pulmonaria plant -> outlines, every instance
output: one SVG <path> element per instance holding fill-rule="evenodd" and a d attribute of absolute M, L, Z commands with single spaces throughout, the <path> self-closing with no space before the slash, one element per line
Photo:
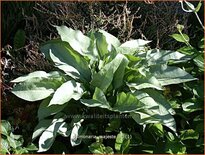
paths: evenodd
<path fill-rule="evenodd" d="M 53 143 L 56 136 L 60 134 L 65 137 L 70 137 L 71 145 L 75 146 L 81 143 L 81 139 L 75 136 L 84 135 L 89 130 L 90 126 L 86 126 L 86 118 L 83 117 L 87 110 L 94 108 L 100 109 L 106 113 L 107 112 L 129 115 L 137 124 L 144 125 L 154 123 L 161 124 L 169 128 L 176 133 L 176 124 L 173 116 L 175 113 L 170 104 L 163 95 L 163 91 L 166 86 L 196 80 L 193 76 L 188 73 L 181 68 L 173 66 L 176 64 L 189 60 L 189 57 L 181 53 L 175 51 L 154 49 L 150 49 L 147 45 L 150 41 L 139 39 L 131 40 L 121 44 L 117 38 L 110 34 L 102 30 L 91 32 L 86 36 L 80 31 L 71 29 L 64 26 L 55 26 L 61 38 L 62 39 L 51 40 L 42 45 L 40 49 L 47 59 L 51 60 L 56 68 L 56 71 L 48 73 L 44 71 L 37 71 L 18 78 L 12 81 L 15 85 L 11 92 L 21 98 L 28 101 L 34 101 L 43 100 L 39 107 L 38 114 L 39 123 L 34 130 L 33 139 L 36 139 L 39 135 L 39 148 L 38 152 L 43 152 L 49 150 Z M 80 109 L 77 113 L 79 117 L 70 120 L 68 117 L 74 111 L 77 106 Z"/>

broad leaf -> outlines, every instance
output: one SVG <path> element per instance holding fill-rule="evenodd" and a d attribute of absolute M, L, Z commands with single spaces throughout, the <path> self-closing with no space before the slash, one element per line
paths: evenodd
<path fill-rule="evenodd" d="M 110 154 L 108 155 L 113 154 L 114 154 L 114 153 L 113 149 L 109 146 L 105 147 L 105 154 Z"/>
<path fill-rule="evenodd" d="M 159 93 L 159 91 L 154 91 L 151 89 L 147 89 L 143 91 L 145 92 L 153 99 L 154 99 L 156 103 L 158 103 L 159 106 L 164 106 L 162 107 L 166 108 L 167 111 L 172 115 L 176 114 L 174 110 L 172 109 L 171 105 L 162 94 Z"/>
<path fill-rule="evenodd" d="M 83 88 L 81 84 L 72 80 L 70 81 L 68 81 L 62 84 L 55 92 L 52 99 L 51 100 L 49 104 L 49 106 L 54 105 L 62 105 L 72 99 L 78 100 L 79 99 L 80 99 L 84 92 Z"/>
<path fill-rule="evenodd" d="M 96 143 L 92 143 L 89 147 L 90 152 L 91 150 L 91 153 L 96 154 L 104 154 L 104 145 L 98 142 L 94 142 Z"/>
<path fill-rule="evenodd" d="M 72 75 L 77 77 L 84 81 L 90 81 L 90 79 L 91 73 L 87 62 L 82 56 L 72 49 L 68 43 L 62 41 L 54 40 L 55 41 L 51 41 L 44 44 L 40 49 L 45 55 L 48 59 L 51 59 L 51 55 L 52 55 L 52 59 L 57 67 L 62 70 L 69 75 Z"/>
<path fill-rule="evenodd" d="M 145 124 L 156 123 L 161 123 L 166 126 L 173 130 L 174 131 L 176 131 L 176 125 L 174 119 L 171 115 L 166 112 L 164 108 L 162 109 L 163 108 L 156 110 L 147 109 L 149 110 L 145 109 L 146 110 L 140 110 L 136 112 L 131 113 L 131 116 L 137 123 L 141 125 Z"/>
<path fill-rule="evenodd" d="M 59 35 L 60 35 L 62 41 L 64 41 L 68 42 L 73 49 L 79 53 L 84 56 L 89 52 L 88 49 L 88 48 L 90 45 L 90 38 L 84 35 L 81 31 L 77 30 L 73 30 L 72 28 L 69 28 L 65 26 L 55 26 L 57 30 Z"/>
<path fill-rule="evenodd" d="M 54 141 L 58 131 L 59 131 L 59 129 L 62 125 L 63 123 L 64 125 L 64 119 L 62 118 L 58 118 L 60 119 L 54 119 L 52 124 L 44 131 L 40 137 L 39 142 L 39 148 L 38 152 L 44 152 L 48 150 L 52 145 Z"/>
<path fill-rule="evenodd" d="M 109 107 L 108 103 L 101 102 L 97 100 L 91 99 L 81 99 L 81 101 L 80 99 L 81 103 L 88 107 L 98 107 L 108 109 L 110 109 L 110 105 Z"/>
<path fill-rule="evenodd" d="M 51 51 L 49 54 L 52 61 L 55 63 L 55 67 L 56 67 L 63 71 L 69 76 L 74 79 L 78 80 L 80 78 L 80 74 L 78 70 L 72 66 L 67 64 L 68 63 L 65 63 L 60 60 L 59 59 L 59 58 L 55 56 Z"/>
<path fill-rule="evenodd" d="M 90 45 L 88 49 L 90 52 L 88 56 L 88 58 L 89 58 L 91 62 L 89 63 L 92 64 L 94 60 L 95 62 L 98 57 L 98 55 L 99 57 L 96 43 L 95 32 L 94 31 L 90 31 L 88 34 L 88 36 L 91 40 Z"/>
<path fill-rule="evenodd" d="M 20 140 L 14 138 L 14 134 L 12 132 L 7 138 L 8 141 L 10 145 L 13 149 L 17 149 L 19 147 L 23 145 L 23 140 L 22 136 L 18 137 L 22 139 L 18 139 Z"/>
<path fill-rule="evenodd" d="M 31 151 L 35 151 L 39 149 L 32 143 L 26 147 L 26 150 Z"/>
<path fill-rule="evenodd" d="M 129 62 L 129 66 L 134 66 L 140 63 L 143 58 L 142 58 L 128 54 L 126 54 L 124 55 L 128 58 Z"/>
<path fill-rule="evenodd" d="M 131 55 L 135 53 L 135 52 L 140 50 L 144 50 L 144 46 L 150 42 L 152 41 L 148 41 L 140 39 L 135 39 L 137 40 L 131 40 L 124 43 L 120 45 L 117 49 L 118 52 L 125 54 L 131 54 Z"/>
<path fill-rule="evenodd" d="M 101 60 L 103 60 L 104 56 L 108 53 L 108 43 L 106 42 L 106 38 L 105 37 L 102 33 L 98 32 L 95 33 L 96 41 L 96 45 L 98 52 L 98 54 Z"/>
<path fill-rule="evenodd" d="M 73 128 L 71 132 L 70 139 L 71 146 L 76 146 L 80 144 L 82 139 L 79 139 L 80 133 L 81 124 L 84 120 L 82 118 L 81 120 L 75 123 L 74 122 Z"/>
<path fill-rule="evenodd" d="M 135 96 L 130 93 L 127 93 L 127 94 L 123 92 L 117 95 L 117 100 L 115 104 L 112 109 L 112 110 L 117 111 L 123 113 L 129 112 L 141 109 L 144 107 L 144 104 L 138 100 Z"/>
<path fill-rule="evenodd" d="M 14 139 L 20 141 L 22 142 L 20 143 L 23 143 L 23 139 L 22 135 L 16 135 L 11 132 L 9 136 Z"/>
<path fill-rule="evenodd" d="M 195 64 L 198 66 L 201 71 L 204 71 L 204 56 L 203 55 L 205 54 L 200 54 L 202 55 L 199 55 L 195 58 L 194 59 Z"/>
<path fill-rule="evenodd" d="M 150 75 L 144 76 L 139 73 L 138 77 L 136 74 L 135 76 L 133 75 L 132 79 L 129 79 L 129 82 L 127 84 L 131 89 L 135 89 L 138 90 L 148 88 L 153 88 L 159 90 L 163 90 L 163 89 L 160 83 L 155 77 Z"/>
<path fill-rule="evenodd" d="M 106 103 L 107 101 L 106 97 L 105 96 L 105 95 L 102 90 L 97 87 L 96 86 L 95 91 L 93 95 L 93 99 L 96 100 L 97 100 L 103 103 L 103 102 Z"/>
<path fill-rule="evenodd" d="M 115 148 L 119 153 L 123 153 L 129 148 L 130 140 L 130 136 L 128 134 L 121 132 L 117 135 L 117 136 L 115 144 Z"/>
<path fill-rule="evenodd" d="M 108 109 L 112 109 L 111 108 L 102 90 L 101 90 L 97 87 L 96 86 L 95 91 L 93 95 L 93 99 L 82 99 L 80 100 L 82 104 L 83 104 L 89 107 L 99 107 Z"/>
<path fill-rule="evenodd" d="M 64 137 L 69 137 L 71 133 L 72 128 L 71 127 L 69 123 L 68 125 L 65 121 L 59 128 L 58 133 Z"/>
<path fill-rule="evenodd" d="M 116 71 L 119 67 L 122 62 L 123 64 L 126 58 L 124 55 L 120 54 L 118 54 L 113 60 L 101 68 L 101 69 L 98 73 L 94 73 L 93 78 L 91 82 L 91 84 L 92 86 L 100 88 L 103 92 L 106 92 L 107 88 L 109 87 L 113 80 L 114 76 L 114 75 Z"/>
<path fill-rule="evenodd" d="M 149 65 L 165 64 L 170 60 L 181 61 L 186 61 L 190 58 L 183 54 L 176 51 L 165 50 L 153 49 L 155 50 L 151 50 L 151 51 L 146 57 L 148 65 L 151 66 Z"/>
<path fill-rule="evenodd" d="M 133 48 L 138 48 L 142 46 L 144 46 L 152 41 L 143 40 L 141 39 L 137 39 L 135 40 L 131 40 L 124 43 L 120 45 L 120 47 Z"/>
<path fill-rule="evenodd" d="M 105 147 L 104 144 L 103 144 L 99 142 L 94 142 L 96 143 L 92 143 L 89 147 L 90 152 L 94 154 L 114 154 L 114 152 L 112 148 L 108 146 L 109 147 Z"/>
<path fill-rule="evenodd" d="M 37 77 L 45 78 L 49 76 L 50 76 L 50 74 L 45 72 L 46 71 L 36 71 L 31 73 L 30 73 L 27 75 L 21 76 L 11 81 L 12 82 L 16 83 L 19 82 L 23 82 L 30 79 Z"/>
<path fill-rule="evenodd" d="M 158 123 L 159 124 L 150 124 L 149 127 L 149 131 L 150 131 L 152 135 L 156 135 L 158 137 L 163 137 L 164 136 L 164 132 L 163 127 L 162 125 Z"/>
<path fill-rule="evenodd" d="M 2 134 L 6 136 L 10 136 L 8 135 L 10 134 L 12 130 L 11 125 L 8 121 L 4 120 L 1 120 L 1 131 L 0 129 L 1 133 Z"/>
<path fill-rule="evenodd" d="M 0 153 L 3 154 L 10 154 L 9 149 L 10 151 L 10 147 L 8 141 L 5 139 L 1 138 L 1 146 Z"/>
<path fill-rule="evenodd" d="M 191 75 L 185 71 L 180 68 L 172 66 L 162 65 L 154 65 L 150 67 L 150 73 L 156 77 L 162 86 L 164 86 L 172 84 L 177 84 L 190 81 L 197 80 L 196 78 L 195 78 Z"/>
<path fill-rule="evenodd" d="M 24 82 L 28 80 L 31 80 L 33 78 L 64 78 L 64 76 L 61 72 L 55 71 L 54 71 L 47 73 L 44 71 L 35 71 L 26 75 L 21 76 L 11 81 L 11 82 L 15 83 Z"/>
<path fill-rule="evenodd" d="M 176 41 L 185 43 L 188 42 L 190 41 L 188 40 L 190 40 L 188 35 L 184 34 L 180 35 L 182 34 L 171 34 L 173 35 L 169 35 L 176 40 Z"/>
<path fill-rule="evenodd" d="M 120 65 L 114 74 L 113 83 L 114 90 L 115 89 L 117 89 L 122 86 L 124 81 L 123 82 L 125 70 L 129 62 L 127 58 L 124 58 L 121 63 Z"/>
<path fill-rule="evenodd" d="M 108 45 L 108 51 L 112 51 L 112 44 L 116 49 L 116 47 L 120 46 L 121 43 L 120 42 L 116 37 L 107 32 L 103 30 L 99 30 L 99 32 L 103 34 L 105 37 L 106 41 Z"/>
<path fill-rule="evenodd" d="M 42 132 L 46 130 L 46 128 L 47 128 L 51 125 L 52 121 L 51 119 L 43 120 L 45 119 L 41 120 L 40 120 L 38 124 L 35 128 L 32 136 L 32 140 L 34 140 L 39 136 L 40 136 Z"/>
<path fill-rule="evenodd" d="M 67 103 L 62 105 L 54 105 L 48 106 L 51 100 L 51 97 L 47 97 L 49 98 L 44 99 L 41 103 L 38 110 L 38 119 L 41 120 L 47 117 L 55 114 L 63 110 L 67 105 Z"/>
<path fill-rule="evenodd" d="M 20 98 L 29 101 L 34 101 L 41 100 L 48 97 L 49 96 L 54 93 L 54 92 L 64 81 L 65 80 L 61 77 L 53 78 L 55 77 L 51 77 L 47 78 L 33 78 L 29 79 L 22 83 L 16 84 L 16 86 L 12 89 L 12 93 L 19 97 Z"/>
<path fill-rule="evenodd" d="M 138 123 L 142 125 L 144 124 L 153 123 L 160 123 L 168 127 L 174 131 L 176 131 L 176 124 L 174 119 L 170 113 L 171 111 L 172 113 L 172 109 L 168 108 L 171 106 L 166 104 L 166 101 L 164 104 L 164 99 L 160 98 L 155 98 L 155 94 L 150 93 L 151 91 L 147 93 L 141 91 L 137 91 L 134 93 L 139 101 L 145 104 L 144 109 L 141 109 L 134 112 L 130 113 L 133 119 Z M 154 95 L 154 99 L 152 98 Z"/>

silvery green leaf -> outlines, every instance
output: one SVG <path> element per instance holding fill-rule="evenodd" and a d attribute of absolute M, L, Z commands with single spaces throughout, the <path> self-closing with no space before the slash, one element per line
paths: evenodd
<path fill-rule="evenodd" d="M 162 86 L 164 86 L 172 84 L 177 84 L 190 81 L 197 80 L 197 78 L 195 78 L 191 75 L 185 71 L 180 68 L 173 66 L 168 66 L 165 64 L 163 65 L 156 65 L 150 66 L 150 73 L 154 76 L 155 76 L 158 81 L 159 81 Z"/>
<path fill-rule="evenodd" d="M 35 77 L 27 80 L 25 82 L 19 83 L 15 85 L 11 92 L 20 98 L 29 101 L 36 101 L 41 100 L 48 97 L 49 96 L 54 93 L 54 92 L 64 81 L 65 80 L 61 77 L 53 78 L 54 77 L 44 78 L 39 78 Z"/>
<path fill-rule="evenodd" d="M 124 43 L 120 45 L 120 47 L 133 48 L 139 48 L 140 46 L 144 46 L 152 41 L 149 41 L 141 39 L 137 39 L 135 40 L 131 40 Z"/>
<path fill-rule="evenodd" d="M 45 54 L 46 58 L 47 58 L 51 60 L 51 55 L 53 59 L 56 63 L 55 65 L 60 69 L 71 75 L 74 70 L 73 76 L 76 77 L 76 76 L 81 80 L 85 82 L 89 82 L 91 77 L 91 72 L 86 59 L 81 55 L 70 47 L 70 45 L 66 42 L 61 41 L 57 40 L 51 40 L 53 41 L 49 41 L 41 46 L 40 50 Z M 67 67 L 70 66 L 72 67 Z"/>
<path fill-rule="evenodd" d="M 123 153 L 124 153 L 125 150 L 129 148 L 130 140 L 130 138 L 128 134 L 127 133 L 123 133 L 121 130 L 120 133 L 119 132 L 116 138 L 115 144 L 115 148 L 118 152 Z"/>
<path fill-rule="evenodd" d="M 98 32 L 95 33 L 96 42 L 96 46 L 98 53 L 99 58 L 102 60 L 103 60 L 105 55 L 109 52 L 108 49 L 108 44 L 105 37 L 102 33 Z"/>
<path fill-rule="evenodd" d="M 124 54 L 131 54 L 131 55 L 137 52 L 138 51 L 144 50 L 146 44 L 150 43 L 152 41 L 148 41 L 140 39 L 135 39 L 137 40 L 131 40 L 126 42 L 122 44 L 118 47 L 117 46 L 117 51 Z"/>
<path fill-rule="evenodd" d="M 93 95 L 93 98 L 91 99 L 82 99 L 80 100 L 82 104 L 83 104 L 89 107 L 99 107 L 107 109 L 111 109 L 111 108 L 105 96 L 105 95 L 102 90 L 97 87 L 96 86 L 95 91 Z"/>
<path fill-rule="evenodd" d="M 58 133 L 63 136 L 65 137 L 69 137 L 71 133 L 72 128 L 70 127 L 72 126 L 68 125 L 65 121 L 59 128 Z"/>
<path fill-rule="evenodd" d="M 41 77 L 45 78 L 51 75 L 49 74 L 44 71 L 36 71 L 31 73 L 30 73 L 27 75 L 22 76 L 15 79 L 10 82 L 18 83 L 16 82 L 22 82 L 35 77 Z"/>
<path fill-rule="evenodd" d="M 142 125 L 144 124 L 153 123 L 160 123 L 168 127 L 174 131 L 176 131 L 176 124 L 174 119 L 170 113 L 174 114 L 174 112 L 173 110 L 167 101 L 163 98 L 159 96 L 161 98 L 157 98 L 156 94 L 152 94 L 152 92 L 151 90 L 147 92 L 140 91 L 136 91 L 135 94 L 138 100 L 143 103 L 145 104 L 144 109 L 140 109 L 135 111 L 135 112 L 130 113 L 133 119 L 138 123 Z"/>
<path fill-rule="evenodd" d="M 204 54 L 200 54 L 202 55 L 199 55 L 193 59 L 195 63 L 199 68 L 201 71 L 204 71 Z"/>
<path fill-rule="evenodd" d="M 152 88 L 159 90 L 163 90 L 163 89 L 160 83 L 154 76 L 148 75 L 142 76 L 144 75 L 141 75 L 137 76 L 133 76 L 133 80 L 132 78 L 128 83 L 127 81 L 127 84 L 131 89 L 141 90 L 139 89 Z M 145 74 L 147 74 L 146 72 Z"/>
<path fill-rule="evenodd" d="M 39 147 L 38 152 L 44 152 L 48 150 L 49 150 L 52 145 L 54 141 L 58 131 L 59 131 L 59 129 L 62 125 L 63 123 L 64 125 L 64 121 L 65 119 L 63 118 L 58 118 L 60 119 L 55 119 L 53 120 L 51 125 L 47 128 L 46 129 L 42 134 L 39 139 Z"/>
<path fill-rule="evenodd" d="M 40 136 L 41 133 L 46 130 L 46 127 L 47 129 L 52 122 L 52 120 L 50 119 L 46 119 L 44 120 L 40 120 L 38 124 L 35 128 L 32 136 L 32 140 L 34 140 L 39 136 Z"/>
<path fill-rule="evenodd" d="M 74 123 L 73 128 L 71 132 L 70 141 L 72 146 L 76 146 L 80 144 L 82 139 L 77 138 L 79 137 L 79 130 L 81 126 L 81 123 L 85 120 L 82 119 L 78 122 Z"/>
<path fill-rule="evenodd" d="M 110 109 L 110 105 L 109 107 L 108 103 L 101 102 L 97 100 L 91 99 L 81 99 L 81 101 L 80 99 L 81 103 L 88 107 L 98 107 L 108 109 Z"/>
<path fill-rule="evenodd" d="M 73 49 L 82 55 L 84 55 L 84 56 L 88 53 L 88 49 L 90 45 L 90 38 L 84 35 L 81 31 L 77 30 L 73 30 L 72 28 L 69 28 L 65 26 L 55 26 L 62 40 L 63 41 L 64 41 L 68 42 Z"/>
<path fill-rule="evenodd" d="M 155 100 L 156 103 L 158 103 L 158 105 L 163 106 L 171 115 L 175 115 L 176 113 L 172 108 L 171 104 L 167 101 L 165 97 L 158 91 L 154 91 L 151 89 L 147 89 L 143 91 L 146 92 L 151 98 Z"/>
<path fill-rule="evenodd" d="M 2 134 L 6 136 L 8 136 L 11 132 L 12 130 L 11 125 L 8 121 L 4 120 L 1 120 L 1 134 Z"/>
<path fill-rule="evenodd" d="M 72 99 L 78 100 L 79 99 L 80 99 L 84 92 L 84 90 L 81 84 L 72 80 L 70 81 L 68 81 L 62 84 L 55 92 L 52 99 L 51 100 L 49 104 L 49 106 L 54 105 L 62 105 Z"/>
<path fill-rule="evenodd" d="M 94 73 L 93 78 L 91 82 L 91 84 L 92 86 L 100 88 L 103 92 L 106 92 L 107 89 L 111 84 L 113 80 L 114 76 L 115 73 L 120 66 L 122 62 L 124 64 L 127 59 L 124 55 L 120 54 L 117 54 L 117 55 L 112 61 L 108 63 L 104 66 L 101 69 L 98 73 Z M 123 70 L 123 67 L 122 68 Z"/>
<path fill-rule="evenodd" d="M 154 50 L 148 50 L 151 51 L 147 53 L 150 53 L 146 55 L 147 62 L 148 66 L 154 65 L 158 64 L 156 65 L 162 64 L 166 64 L 171 60 L 177 61 L 178 60 L 182 60 L 186 61 L 190 59 L 190 58 L 185 55 L 181 53 L 176 51 L 166 50 L 152 49 Z"/>
<path fill-rule="evenodd" d="M 60 60 L 57 56 L 56 56 L 50 51 L 49 53 L 50 57 L 55 64 L 55 68 L 56 67 L 60 69 L 66 73 L 66 74 L 75 79 L 79 79 L 80 75 L 79 71 L 75 68 L 73 66 L 69 65 L 68 64 L 61 61 Z"/>
<path fill-rule="evenodd" d="M 3 154 L 8 154 L 6 153 L 10 154 L 9 150 L 10 150 L 9 142 L 5 139 L 1 138 L 1 148 L 0 153 Z"/>
<path fill-rule="evenodd" d="M 137 99 L 133 94 L 129 93 L 126 93 L 122 92 L 117 95 L 117 100 L 112 109 L 113 110 L 121 113 L 125 113 L 135 111 L 143 108 L 144 106 L 144 104 Z"/>
<path fill-rule="evenodd" d="M 110 52 L 112 48 L 112 44 L 115 48 L 116 47 L 120 46 L 120 41 L 114 36 L 107 32 L 103 30 L 99 30 L 99 32 L 103 34 L 105 37 L 106 41 L 108 44 L 108 49 Z"/>
<path fill-rule="evenodd" d="M 68 103 L 66 103 L 62 105 L 54 105 L 48 106 L 52 98 L 53 97 L 49 97 L 45 99 L 44 99 L 41 103 L 38 110 L 38 119 L 41 120 L 47 117 L 55 114 L 58 113 L 66 107 Z"/>
<path fill-rule="evenodd" d="M 119 88 L 123 85 L 124 81 L 124 75 L 126 67 L 128 66 L 129 60 L 125 57 L 122 61 L 117 70 L 115 71 L 113 79 L 113 83 L 112 81 L 114 89 L 118 89 Z"/>

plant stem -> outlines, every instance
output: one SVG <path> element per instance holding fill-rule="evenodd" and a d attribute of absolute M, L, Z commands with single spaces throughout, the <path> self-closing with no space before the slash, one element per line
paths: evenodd
<path fill-rule="evenodd" d="M 205 30 L 205 28 L 200 19 L 197 13 L 198 12 L 194 12 L 197 18 L 197 19 L 204 30 Z"/>

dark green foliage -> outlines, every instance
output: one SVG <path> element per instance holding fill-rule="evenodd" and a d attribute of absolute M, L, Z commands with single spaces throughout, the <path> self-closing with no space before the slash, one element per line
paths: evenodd
<path fill-rule="evenodd" d="M 37 150 L 37 147 L 33 144 L 32 143 L 30 144 L 26 147 L 24 147 L 24 140 L 22 136 L 23 135 L 17 135 L 12 133 L 13 128 L 12 128 L 10 123 L 8 121 L 2 120 L 1 121 L 1 148 L 0 153 L 3 154 L 20 154 L 31 153 Z"/>

